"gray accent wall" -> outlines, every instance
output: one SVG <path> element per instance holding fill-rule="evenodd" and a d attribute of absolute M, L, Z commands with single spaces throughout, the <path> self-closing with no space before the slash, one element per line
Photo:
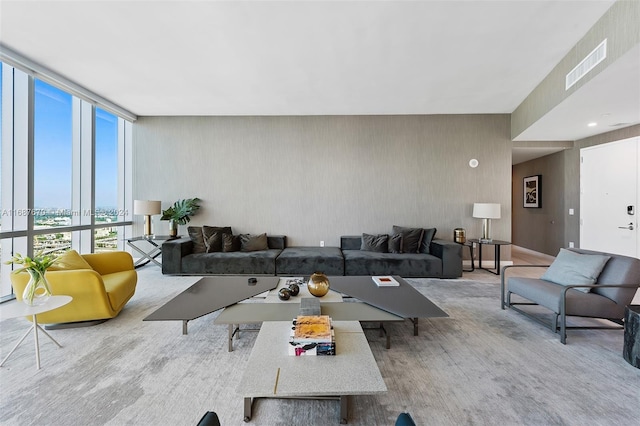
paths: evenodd
<path fill-rule="evenodd" d="M 327 246 L 338 246 L 340 235 L 368 233 L 390 233 L 392 225 L 438 228 L 437 237 L 452 240 L 454 227 L 466 227 L 468 238 L 480 236 L 481 221 L 471 217 L 473 202 L 496 202 L 502 204 L 502 218 L 492 222 L 494 238 L 511 240 L 511 147 L 509 114 L 493 115 L 250 117 L 141 117 L 133 125 L 134 149 L 134 199 L 160 199 L 165 209 L 175 200 L 197 196 L 203 200 L 201 212 L 194 216 L 191 223 L 197 225 L 232 226 L 234 233 L 254 233 L 285 234 L 291 246 L 318 245 L 323 240 Z M 169 227 L 155 216 L 154 229 L 156 233 L 166 233 Z M 480 162 L 476 169 L 467 165 L 472 157 Z M 136 217 L 136 230 L 142 233 L 142 218 Z M 510 260 L 510 250 L 502 254 Z"/>
<path fill-rule="evenodd" d="M 513 166 L 513 244 L 555 256 L 561 247 L 568 247 L 569 241 L 574 242 L 576 247 L 580 247 L 580 149 L 597 145 L 640 136 L 640 124 L 575 141 L 574 148 Z M 526 209 L 522 207 L 522 177 L 541 173 L 543 177 L 543 207 L 539 209 Z M 570 216 L 568 212 L 570 208 L 574 208 L 574 215 Z"/>

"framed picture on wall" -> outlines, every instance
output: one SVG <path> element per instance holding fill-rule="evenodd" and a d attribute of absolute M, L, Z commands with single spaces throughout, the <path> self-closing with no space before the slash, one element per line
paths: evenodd
<path fill-rule="evenodd" d="M 541 206 L 542 195 L 541 190 L 541 175 L 535 175 L 533 176 L 525 177 L 523 180 L 524 193 L 523 199 L 525 208 L 540 208 Z"/>

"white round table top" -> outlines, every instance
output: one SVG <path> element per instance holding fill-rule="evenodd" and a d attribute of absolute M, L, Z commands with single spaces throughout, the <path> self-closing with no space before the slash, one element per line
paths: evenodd
<path fill-rule="evenodd" d="M 74 299 L 70 296 L 64 295 L 53 295 L 44 304 L 37 306 L 30 306 L 21 301 L 16 301 L 0 305 L 0 318 L 5 319 L 35 315 L 53 310 L 63 306 L 69 303 Z"/>

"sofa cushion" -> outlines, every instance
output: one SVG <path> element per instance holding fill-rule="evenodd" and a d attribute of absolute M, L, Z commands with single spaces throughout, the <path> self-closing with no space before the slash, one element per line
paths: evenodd
<path fill-rule="evenodd" d="M 345 266 L 345 275 L 397 275 L 403 277 L 442 277 L 442 263 L 440 259 L 432 255 L 417 253 L 404 253 L 400 254 L 388 253 L 381 253 L 358 250 L 343 250 Z"/>
<path fill-rule="evenodd" d="M 388 242 L 389 236 L 385 234 L 374 235 L 363 233 L 362 236 L 361 250 L 377 252 L 384 253 L 388 252 Z"/>
<path fill-rule="evenodd" d="M 75 250 L 69 250 L 56 259 L 55 263 L 48 268 L 49 271 L 73 270 L 84 269 L 93 269 L 87 261 Z"/>
<path fill-rule="evenodd" d="M 276 273 L 279 275 L 308 275 L 319 271 L 331 276 L 337 275 L 340 276 L 344 275 L 344 260 L 341 249 L 337 247 L 289 247 L 284 249 L 276 259 Z"/>
<path fill-rule="evenodd" d="M 421 243 L 424 230 L 421 228 L 410 228 L 393 225 L 393 234 L 402 234 L 402 253 L 418 253 L 420 248 Z"/>
<path fill-rule="evenodd" d="M 436 232 L 436 228 L 425 228 L 423 234 L 423 235 L 420 246 L 419 252 L 421 253 L 430 254 L 430 247 L 431 243 L 435 236 Z"/>
<path fill-rule="evenodd" d="M 187 229 L 189 237 L 193 243 L 193 247 L 192 252 L 195 253 L 206 253 L 206 247 L 204 241 L 204 237 L 202 227 L 189 226 Z"/>
<path fill-rule="evenodd" d="M 230 234 L 224 233 L 222 237 L 223 242 L 222 251 L 225 252 L 235 252 L 240 250 L 241 245 L 240 236 L 235 236 Z M 192 253 L 196 254 L 195 249 Z"/>
<path fill-rule="evenodd" d="M 223 253 L 222 252 L 195 254 L 190 254 L 183 257 L 181 264 L 182 274 L 202 275 L 203 274 L 222 274 L 241 275 L 245 274 L 266 275 L 275 275 L 276 271 L 276 259 L 282 250 L 278 249 L 269 249 L 264 251 L 246 252 L 239 251 Z"/>
<path fill-rule="evenodd" d="M 222 235 L 225 233 L 233 235 L 231 227 L 222 227 L 206 226 L 205 224 L 202 228 L 204 243 L 206 248 L 206 252 L 218 252 L 222 251 Z"/>
<path fill-rule="evenodd" d="M 577 284 L 591 285 L 595 284 L 600 273 L 610 258 L 610 256 L 595 254 L 584 254 L 576 253 L 565 249 L 561 249 L 558 255 L 546 272 L 542 275 L 541 279 L 547 281 L 562 285 L 579 285 Z M 574 288 L 585 293 L 590 292 L 590 288 Z"/>
<path fill-rule="evenodd" d="M 240 251 L 246 252 L 266 250 L 269 248 L 266 233 L 263 233 L 258 235 L 244 234 L 240 234 Z"/>

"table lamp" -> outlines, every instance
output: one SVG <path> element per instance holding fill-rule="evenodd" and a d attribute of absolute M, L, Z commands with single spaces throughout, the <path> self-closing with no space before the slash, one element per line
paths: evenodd
<path fill-rule="evenodd" d="M 134 200 L 133 210 L 134 215 L 144 215 L 145 217 L 144 234 L 146 238 L 152 235 L 151 228 L 151 215 L 161 214 L 161 201 L 139 200 Z"/>
<path fill-rule="evenodd" d="M 481 242 L 492 242 L 490 227 L 491 227 L 491 219 L 499 219 L 501 216 L 500 212 L 501 208 L 500 204 L 496 203 L 474 203 L 472 216 L 475 218 L 479 218 L 483 219 L 482 233 L 482 237 L 480 239 Z"/>

